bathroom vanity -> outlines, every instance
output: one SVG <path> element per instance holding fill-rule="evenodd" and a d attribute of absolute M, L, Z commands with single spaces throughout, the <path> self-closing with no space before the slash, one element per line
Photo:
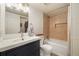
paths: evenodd
<path fill-rule="evenodd" d="M 12 42 L 11 41 L 6 41 L 6 43 L 4 42 L 3 43 L 2 42 L 0 43 L 0 56 L 40 56 L 40 40 L 38 38 L 30 38 L 30 39 L 26 39 L 26 40 L 13 40 Z M 12 43 L 13 42 L 13 43 Z M 1 43 L 2 43 L 2 44 Z"/>

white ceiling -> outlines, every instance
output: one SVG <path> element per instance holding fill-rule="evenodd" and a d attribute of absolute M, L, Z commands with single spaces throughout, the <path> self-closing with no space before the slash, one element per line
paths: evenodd
<path fill-rule="evenodd" d="M 52 11 L 56 11 L 55 10 L 69 5 L 68 3 L 32 3 L 28 4 L 35 8 L 49 15 L 50 15 Z M 53 13 L 52 12 L 52 14 L 53 14 Z"/>

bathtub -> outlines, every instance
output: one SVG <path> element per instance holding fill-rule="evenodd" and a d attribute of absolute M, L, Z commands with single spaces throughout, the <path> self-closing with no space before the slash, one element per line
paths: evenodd
<path fill-rule="evenodd" d="M 51 45 L 53 49 L 52 50 L 52 54 L 54 54 L 60 56 L 67 56 L 68 54 L 68 42 L 56 39 L 44 39 L 44 36 L 38 36 L 41 37 L 42 40 L 44 40 L 44 43 L 47 44 Z M 40 44 L 41 46 L 41 41 Z"/>
<path fill-rule="evenodd" d="M 57 55 L 60 56 L 67 56 L 68 54 L 68 43 L 67 42 L 55 39 L 50 39 L 46 41 L 46 43 L 52 45 L 53 49 L 52 48 L 52 53 Z"/>

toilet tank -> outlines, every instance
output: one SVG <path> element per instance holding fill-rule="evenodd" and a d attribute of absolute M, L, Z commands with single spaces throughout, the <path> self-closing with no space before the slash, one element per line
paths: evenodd
<path fill-rule="evenodd" d="M 42 46 L 43 45 L 44 37 L 42 34 L 41 36 L 39 36 L 41 40 L 40 41 L 40 46 Z"/>

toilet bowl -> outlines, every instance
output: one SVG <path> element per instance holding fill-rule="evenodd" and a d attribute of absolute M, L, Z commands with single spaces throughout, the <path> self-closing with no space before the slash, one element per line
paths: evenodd
<path fill-rule="evenodd" d="M 52 46 L 46 43 L 44 43 L 45 39 L 44 41 L 44 36 L 41 36 L 40 45 L 40 52 L 42 56 L 50 56 L 52 51 Z"/>
<path fill-rule="evenodd" d="M 41 46 L 41 48 L 42 52 L 40 52 L 44 55 L 42 56 L 50 56 L 52 52 L 52 46 L 48 44 L 45 44 Z"/>

